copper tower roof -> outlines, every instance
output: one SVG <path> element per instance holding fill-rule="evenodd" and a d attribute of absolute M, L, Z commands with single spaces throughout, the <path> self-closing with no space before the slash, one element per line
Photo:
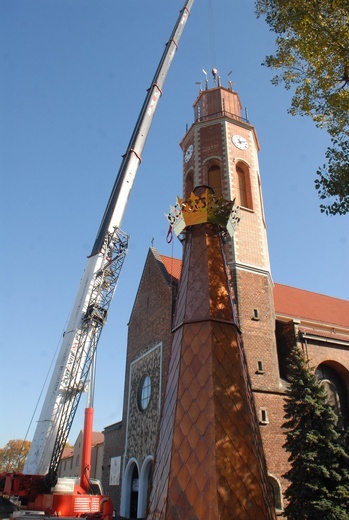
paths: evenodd
<path fill-rule="evenodd" d="M 176 308 L 171 357 L 158 441 L 148 519 L 192 520 L 275 519 L 274 512 L 268 492 L 266 467 L 239 331 L 234 321 L 228 280 L 218 225 L 202 223 L 187 228 L 181 278 Z"/>

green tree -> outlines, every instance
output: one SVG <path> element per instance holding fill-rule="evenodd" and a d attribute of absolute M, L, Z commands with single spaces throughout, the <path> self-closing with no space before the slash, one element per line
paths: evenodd
<path fill-rule="evenodd" d="M 347 213 L 349 209 L 349 139 L 341 138 L 332 138 L 332 146 L 327 148 L 326 155 L 328 162 L 321 167 L 317 172 L 318 178 L 315 182 L 315 186 L 318 191 L 319 196 L 321 200 L 325 200 L 329 198 L 333 198 L 332 203 L 320 204 L 321 211 L 332 215 L 338 214 L 342 215 Z"/>
<path fill-rule="evenodd" d="M 321 200 L 320 209 L 327 214 L 346 214 L 349 210 L 349 34 L 349 0 L 255 0 L 257 17 L 264 16 L 269 27 L 276 33 L 276 48 L 274 54 L 266 56 L 265 65 L 281 72 L 273 77 L 272 83 L 276 85 L 283 83 L 286 89 L 295 88 L 289 111 L 292 115 L 304 115 L 312 117 L 317 126 L 326 129 L 331 137 L 331 146 L 327 149 L 325 156 L 328 162 L 318 169 L 315 185 Z"/>
<path fill-rule="evenodd" d="M 295 347 L 292 351 L 290 357 L 288 378 L 289 386 L 284 407 L 286 421 L 283 426 L 286 430 L 286 441 L 284 446 L 289 453 L 290 470 L 283 476 L 291 482 L 285 494 L 289 502 L 285 509 L 286 517 L 290 520 L 306 519 L 311 520 L 349 520 L 349 457 L 344 448 L 344 436 L 337 429 L 337 417 L 328 402 L 326 392 L 314 373 L 308 366 L 303 354 L 299 348 Z"/>
<path fill-rule="evenodd" d="M 19 439 L 15 439 L 8 442 L 4 448 L 0 449 L 0 472 L 22 472 L 30 448 L 31 442 Z"/>

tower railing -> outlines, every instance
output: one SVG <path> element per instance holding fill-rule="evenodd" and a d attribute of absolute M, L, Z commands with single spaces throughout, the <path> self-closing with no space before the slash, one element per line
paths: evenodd
<path fill-rule="evenodd" d="M 195 122 L 200 122 L 217 118 L 222 117 L 227 117 L 227 118 L 235 120 L 249 124 L 249 120 L 248 119 L 224 110 L 203 116 L 201 115 L 199 109 L 198 112 Z"/>

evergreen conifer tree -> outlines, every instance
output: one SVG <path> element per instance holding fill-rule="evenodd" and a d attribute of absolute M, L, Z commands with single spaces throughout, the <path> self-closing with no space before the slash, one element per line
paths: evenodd
<path fill-rule="evenodd" d="M 337 430 L 337 417 L 328 402 L 326 392 L 311 369 L 309 368 L 302 352 L 297 346 L 293 348 L 290 358 L 288 379 L 289 387 L 284 407 L 286 421 L 283 426 L 286 430 L 286 441 L 284 446 L 289 453 L 290 470 L 283 476 L 291 482 L 285 495 L 289 502 L 285 509 L 285 516 L 290 520 L 349 520 L 349 455 L 345 452 L 344 436 Z"/>

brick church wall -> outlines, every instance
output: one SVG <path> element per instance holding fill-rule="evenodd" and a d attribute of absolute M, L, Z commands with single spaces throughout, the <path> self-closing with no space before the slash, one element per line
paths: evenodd
<path fill-rule="evenodd" d="M 113 503 L 114 510 L 118 512 L 120 508 L 120 501 L 121 479 L 119 484 L 110 484 L 110 471 L 111 459 L 118 456 L 122 457 L 124 449 L 124 444 L 125 432 L 123 426 L 123 422 L 119 422 L 108 426 L 104 430 L 104 450 L 103 463 L 102 484 L 104 492 L 110 497 Z"/>
<path fill-rule="evenodd" d="M 266 393 L 255 391 L 254 396 L 256 408 L 264 450 L 265 456 L 267 463 L 268 474 L 277 479 L 284 491 L 287 487 L 288 483 L 282 476 L 289 466 L 287 453 L 282 447 L 285 441 L 285 434 L 282 428 L 284 412 L 283 410 L 284 398 L 284 393 Z M 263 422 L 261 412 L 264 409 L 266 416 L 266 421 Z"/>
<path fill-rule="evenodd" d="M 239 317 L 246 354 L 252 386 L 254 388 L 271 391 L 279 390 L 280 386 L 279 376 L 278 361 L 276 353 L 275 336 L 275 318 L 270 277 L 267 275 L 245 270 L 235 270 L 235 274 L 236 298 L 239 311 Z M 258 372 L 258 362 L 262 362 L 263 368 L 262 373 Z"/>
<path fill-rule="evenodd" d="M 163 275 L 157 259 L 152 252 L 148 255 L 129 324 L 128 337 L 128 342 L 126 366 L 129 367 L 132 361 L 159 343 L 162 343 L 163 357 L 163 366 L 168 367 L 169 352 L 171 341 L 172 307 L 173 307 L 172 296 L 173 288 L 167 281 Z M 129 373 L 126 373 L 123 416 L 126 417 L 127 413 L 128 402 L 126 392 L 129 387 Z M 161 387 L 163 392 L 166 373 L 166 368 L 162 373 Z"/>

